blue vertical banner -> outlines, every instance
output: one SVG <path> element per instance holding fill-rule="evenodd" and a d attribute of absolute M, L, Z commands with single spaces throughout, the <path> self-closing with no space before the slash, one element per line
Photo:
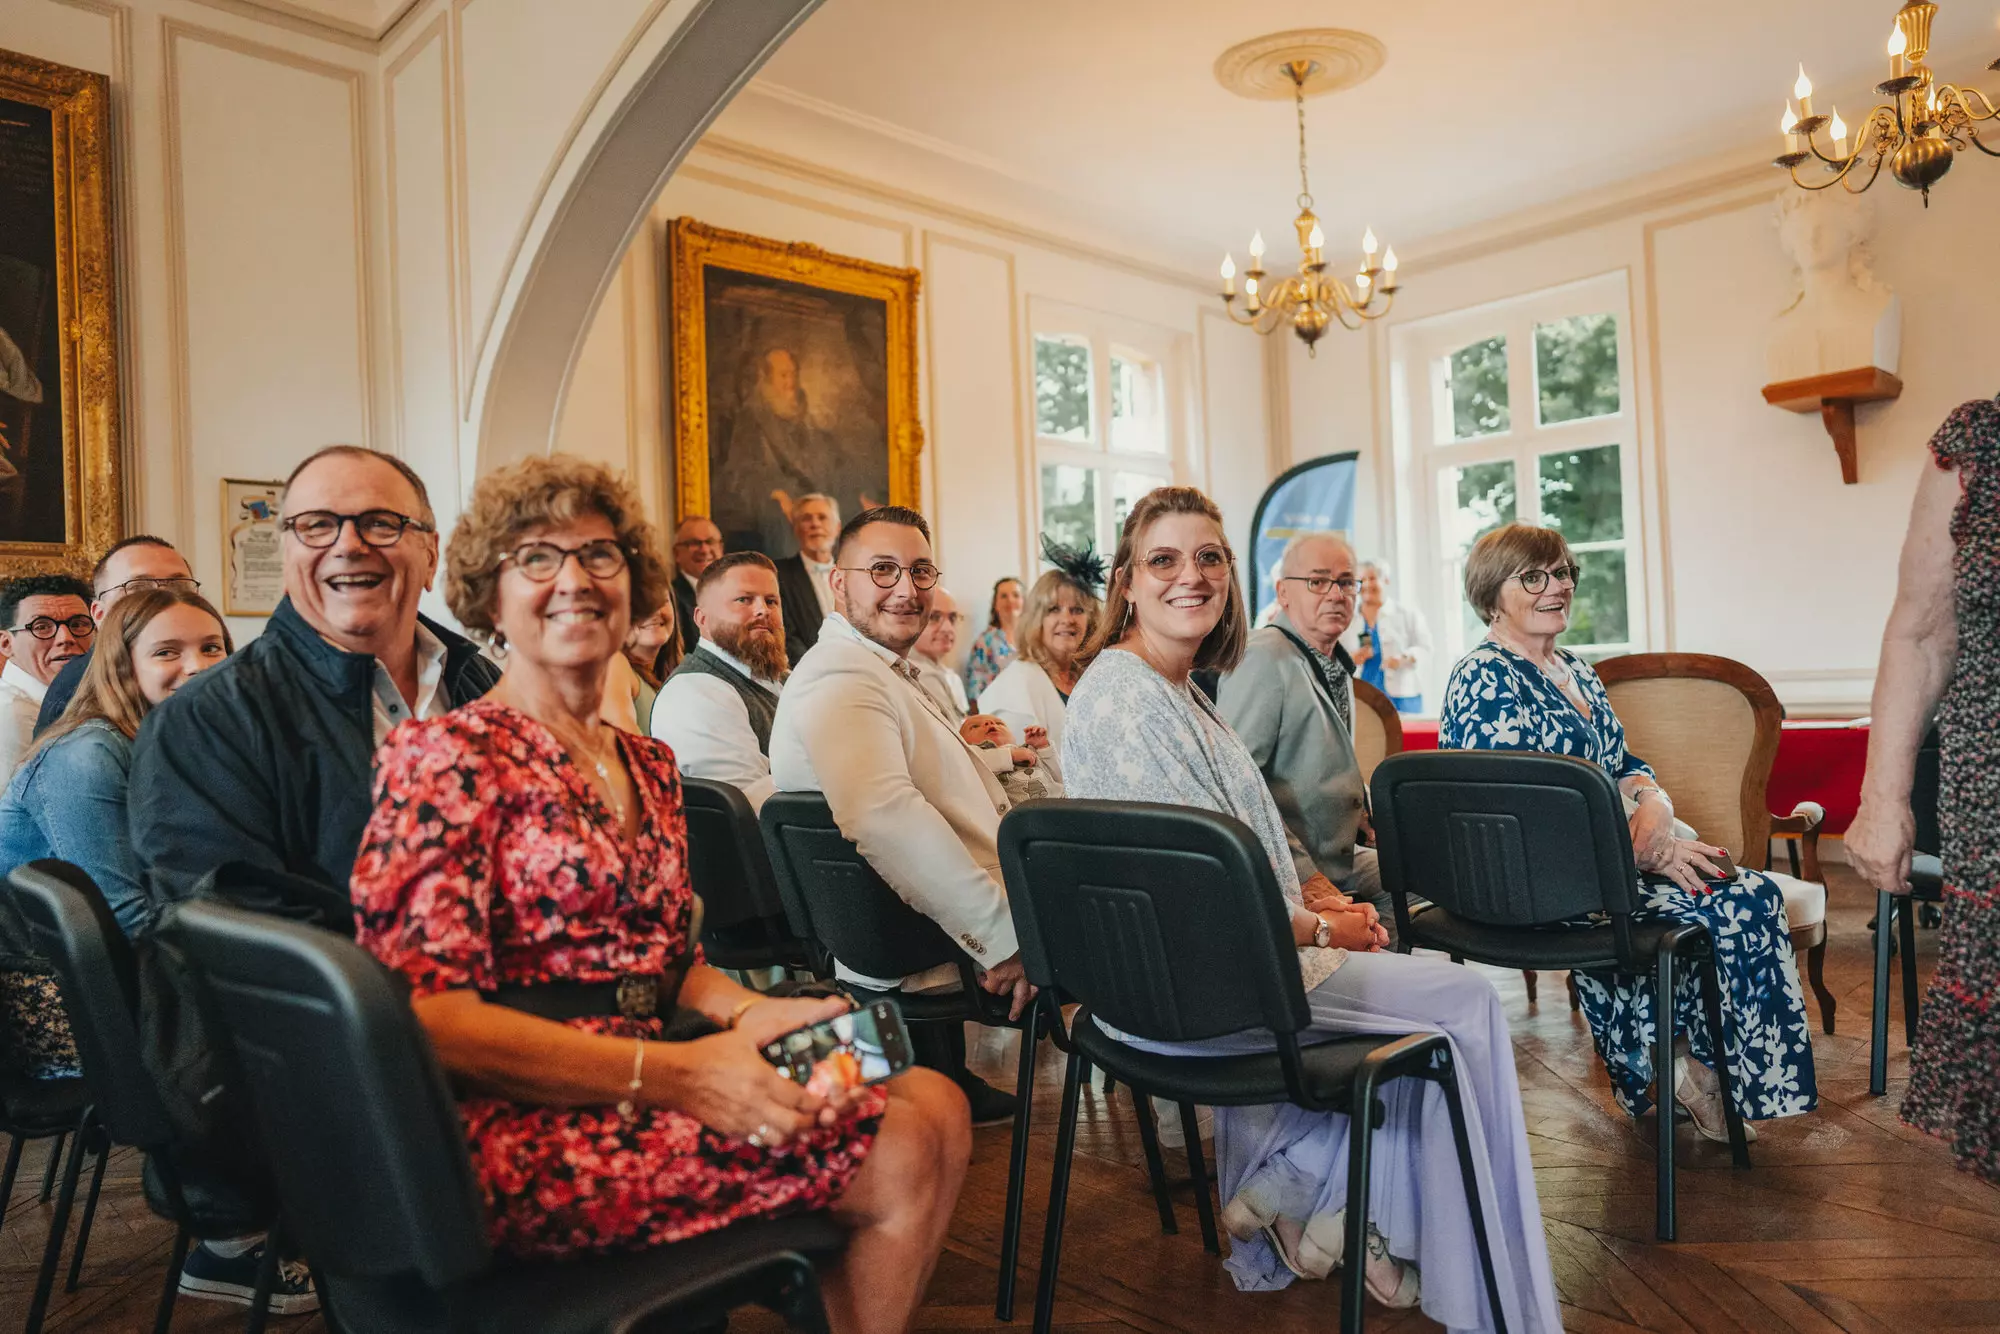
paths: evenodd
<path fill-rule="evenodd" d="M 1308 461 L 1288 469 L 1267 488 L 1254 513 L 1250 559 L 1250 587 L 1253 621 L 1259 619 L 1275 599 L 1273 580 L 1287 542 L 1299 533 L 1329 531 L 1350 536 L 1358 467 L 1358 452 L 1350 451 Z"/>

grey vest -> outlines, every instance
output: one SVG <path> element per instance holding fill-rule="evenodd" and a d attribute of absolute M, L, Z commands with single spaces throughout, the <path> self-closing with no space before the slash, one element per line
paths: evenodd
<path fill-rule="evenodd" d="M 731 686 L 743 701 L 761 752 L 768 757 L 771 735 L 777 704 L 776 696 L 712 654 L 698 649 L 683 660 L 672 676 L 704 674 L 718 678 Z"/>

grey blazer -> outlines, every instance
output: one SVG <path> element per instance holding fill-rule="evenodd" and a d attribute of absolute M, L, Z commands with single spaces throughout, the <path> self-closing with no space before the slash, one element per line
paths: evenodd
<path fill-rule="evenodd" d="M 1364 809 L 1364 788 L 1350 732 L 1341 722 L 1313 664 L 1278 626 L 1290 627 L 1281 615 L 1276 624 L 1257 629 L 1249 636 L 1242 662 L 1221 681 L 1217 704 L 1225 719 L 1241 738 L 1264 775 L 1282 817 L 1301 882 L 1317 871 L 1340 884 L 1352 871 L 1357 836 Z M 1349 693 L 1349 717 L 1353 707 L 1351 681 L 1339 685 Z"/>

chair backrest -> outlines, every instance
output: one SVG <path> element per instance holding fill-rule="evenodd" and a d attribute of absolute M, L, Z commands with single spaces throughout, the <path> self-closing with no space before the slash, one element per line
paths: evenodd
<path fill-rule="evenodd" d="M 177 909 L 180 936 L 204 973 L 218 1015 L 234 1044 L 265 1143 L 278 1148 L 271 1155 L 288 1231 L 320 1270 L 360 1280 L 415 1273 L 432 1288 L 445 1289 L 489 1264 L 482 1200 L 474 1181 L 459 1115 L 439 1066 L 396 978 L 354 942 L 326 930 L 205 900 L 191 900 Z"/>
<path fill-rule="evenodd" d="M 740 790 L 730 784 L 682 776 L 683 801 L 688 827 L 690 881 L 704 904 L 704 931 L 724 931 L 785 918 L 785 909 L 773 877 L 770 859 L 761 835 L 757 816 Z"/>
<path fill-rule="evenodd" d="M 28 925 L 35 952 L 50 961 L 57 974 L 63 1002 L 98 1119 L 115 1142 L 151 1149 L 167 1146 L 173 1139 L 172 1125 L 158 1089 L 143 1063 L 138 1018 L 138 987 L 135 954 L 96 886 L 84 871 L 66 862 L 43 859 L 15 869 L 8 878 L 16 903 Z"/>
<path fill-rule="evenodd" d="M 965 963 L 966 956 L 937 923 L 910 906 L 875 871 L 857 847 L 841 833 L 823 796 L 817 793 L 775 793 L 763 803 L 759 819 L 779 892 L 794 933 L 855 972 L 879 979 L 898 978 L 949 963 Z"/>
<path fill-rule="evenodd" d="M 1572 757 L 1514 752 L 1441 751 L 1404 753 L 1384 760 L 1371 783 L 1382 883 L 1396 897 L 1399 920 L 1405 916 L 1408 896 L 1420 896 L 1463 919 L 1494 926 L 1523 926 L 1550 923 L 1601 909 L 1613 914 L 1624 950 L 1626 922 L 1636 899 L 1637 878 L 1629 832 L 1615 784 L 1600 767 Z"/>
<path fill-rule="evenodd" d="M 1780 737 L 1783 709 L 1769 683 L 1752 669 L 1731 659 L 1705 654 L 1656 653 L 1619 656 L 1595 665 L 1626 735 L 1628 748 L 1652 767 L 1674 803 L 1676 816 L 1693 827 L 1703 840 L 1725 846 L 1738 864 L 1760 870 L 1768 866 L 1771 817 L 1766 792 Z"/>
<path fill-rule="evenodd" d="M 1941 855 L 1942 841 L 1939 813 L 1941 782 L 1941 757 L 1939 732 L 1933 727 L 1925 736 L 1916 754 L 1911 795 L 1911 806 L 1915 825 L 1914 852 Z"/>
<path fill-rule="evenodd" d="M 1370 683 L 1356 678 L 1353 683 L 1354 697 L 1352 736 L 1358 766 L 1364 785 L 1371 779 L 1375 768 L 1384 757 L 1402 752 L 1404 743 L 1401 716 L 1387 695 Z"/>
<path fill-rule="evenodd" d="M 1096 1015 L 1129 1034 L 1159 1041 L 1189 1041 L 1257 1028 L 1294 1034 L 1310 1022 L 1286 905 L 1265 852 L 1252 831 L 1234 818 L 1206 810 L 1150 803 L 1067 800 L 1028 803 L 1007 813 L 1000 825 L 999 850 L 1026 975 L 1039 987 L 1054 988 L 1057 1002 L 1081 1001 Z"/>

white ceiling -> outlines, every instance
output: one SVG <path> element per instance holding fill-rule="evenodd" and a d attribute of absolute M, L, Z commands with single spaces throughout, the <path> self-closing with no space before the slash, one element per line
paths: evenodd
<path fill-rule="evenodd" d="M 820 157 L 846 170 L 908 177 L 895 183 L 951 198 L 976 195 L 1131 244 L 1188 269 L 1212 269 L 1228 247 L 1241 263 L 1251 228 L 1261 228 L 1280 262 L 1296 253 L 1289 226 L 1297 184 L 1292 106 L 1243 100 L 1221 89 L 1211 73 L 1215 57 L 1235 42 L 1290 27 L 1354 27 L 1380 38 L 1389 53 L 1382 73 L 1360 87 L 1307 103 L 1314 190 L 1335 258 L 1355 250 L 1365 226 L 1400 244 L 1715 154 L 1776 155 L 1780 106 L 1802 60 L 1817 85 L 1816 110 L 1836 100 L 1854 123 L 1887 70 L 1881 47 L 1891 29 L 1896 0 L 1682 0 L 1642 5 L 1625 0 L 1405 0 L 1383 5 L 1340 0 L 830 0 L 779 51 L 718 129 Z M 1964 78 L 2000 52 L 1994 0 L 1944 0 L 1934 28 L 1933 66 Z"/>

